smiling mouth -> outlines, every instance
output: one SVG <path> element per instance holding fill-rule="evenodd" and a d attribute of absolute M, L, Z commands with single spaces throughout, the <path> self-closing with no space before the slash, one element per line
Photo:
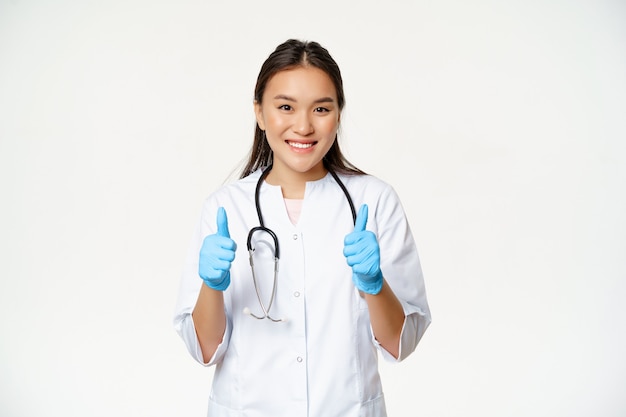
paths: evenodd
<path fill-rule="evenodd" d="M 287 141 L 287 144 L 292 147 L 300 149 L 306 149 L 310 148 L 316 144 L 318 142 L 312 142 L 304 143 L 291 141 Z"/>

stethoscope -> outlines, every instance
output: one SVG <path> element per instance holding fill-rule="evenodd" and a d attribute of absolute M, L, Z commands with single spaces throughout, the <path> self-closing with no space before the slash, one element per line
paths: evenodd
<path fill-rule="evenodd" d="M 250 230 L 247 238 L 247 245 L 254 286 L 258 301 L 262 311 L 262 315 L 257 315 L 251 312 L 248 307 L 244 308 L 243 312 L 257 319 L 268 319 L 274 322 L 285 322 L 288 320 L 284 318 L 276 319 L 270 316 L 270 310 L 274 302 L 277 284 L 278 266 L 280 255 L 278 238 L 274 231 L 265 226 L 259 200 L 260 189 L 265 179 L 272 169 L 272 165 L 269 165 L 262 173 L 257 183 L 255 191 L 255 201 L 256 209 L 260 225 L 255 227 Z M 272 291 L 267 307 L 262 299 L 255 271 L 253 256 L 255 250 L 252 246 L 252 240 L 255 233 L 262 232 L 269 234 L 273 240 L 274 248 L 273 254 L 274 256 L 274 266 Z M 333 170 L 326 167 L 329 172 L 343 191 L 350 207 L 353 223 L 356 221 L 356 211 L 351 197 L 344 184 Z"/>

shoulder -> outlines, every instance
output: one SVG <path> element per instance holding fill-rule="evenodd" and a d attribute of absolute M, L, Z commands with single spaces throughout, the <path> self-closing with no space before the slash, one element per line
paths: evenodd
<path fill-rule="evenodd" d="M 363 175 L 340 175 L 341 180 L 343 181 L 351 194 L 361 195 L 368 200 L 390 197 L 397 198 L 393 187 L 385 181 L 372 175 L 367 174 Z"/>
<path fill-rule="evenodd" d="M 384 224 L 390 222 L 394 224 L 405 218 L 404 210 L 399 197 L 394 188 L 387 182 L 379 178 L 372 175 L 348 175 L 340 177 L 345 184 L 357 210 L 363 204 L 368 204 L 370 215 L 373 215 L 377 223 Z"/>
<path fill-rule="evenodd" d="M 214 219 L 219 207 L 224 207 L 228 213 L 254 204 L 255 187 L 260 176 L 261 171 L 252 173 L 248 176 L 225 184 L 215 190 L 204 199 L 202 206 L 202 218 Z"/>
<path fill-rule="evenodd" d="M 214 202 L 219 202 L 223 200 L 228 200 L 239 197 L 241 195 L 246 195 L 251 192 L 253 193 L 262 171 L 259 170 L 243 178 L 232 181 L 223 185 L 214 191 L 205 198 L 205 205 Z"/>

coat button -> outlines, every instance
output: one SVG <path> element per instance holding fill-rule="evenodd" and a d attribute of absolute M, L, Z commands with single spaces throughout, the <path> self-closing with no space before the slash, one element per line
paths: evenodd
<path fill-rule="evenodd" d="M 300 363 L 304 360 L 302 359 L 304 358 L 300 357 L 295 358 L 298 360 L 296 361 Z"/>
<path fill-rule="evenodd" d="M 294 239 L 292 240 L 297 240 L 298 239 L 298 235 L 297 234 L 293 234 L 292 238 Z"/>
<path fill-rule="evenodd" d="M 294 297 L 298 297 L 300 296 L 300 292 L 296 291 L 293 293 Z"/>

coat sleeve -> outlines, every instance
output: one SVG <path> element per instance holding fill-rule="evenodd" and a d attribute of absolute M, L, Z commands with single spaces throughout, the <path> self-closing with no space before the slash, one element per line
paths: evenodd
<path fill-rule="evenodd" d="M 376 232 L 380 248 L 381 262 L 381 272 L 402 305 L 405 314 L 405 318 L 400 339 L 399 354 L 397 360 L 375 341 L 385 360 L 397 362 L 402 361 L 413 352 L 431 322 L 431 318 L 420 261 L 415 242 L 407 219 L 404 210 L 396 193 L 391 186 L 387 186 L 380 195 L 376 207 L 375 218 Z"/>
<path fill-rule="evenodd" d="M 225 332 L 222 342 L 209 362 L 204 362 L 192 315 L 203 282 L 198 273 L 199 254 L 204 237 L 216 232 L 216 225 L 207 220 L 216 218 L 217 209 L 210 209 L 210 204 L 207 199 L 203 207 L 200 223 L 195 230 L 185 262 L 175 309 L 173 323 L 176 331 L 182 339 L 192 357 L 201 364 L 208 366 L 218 363 L 223 357 L 228 347 L 232 328 L 232 323 L 228 314 Z"/>

